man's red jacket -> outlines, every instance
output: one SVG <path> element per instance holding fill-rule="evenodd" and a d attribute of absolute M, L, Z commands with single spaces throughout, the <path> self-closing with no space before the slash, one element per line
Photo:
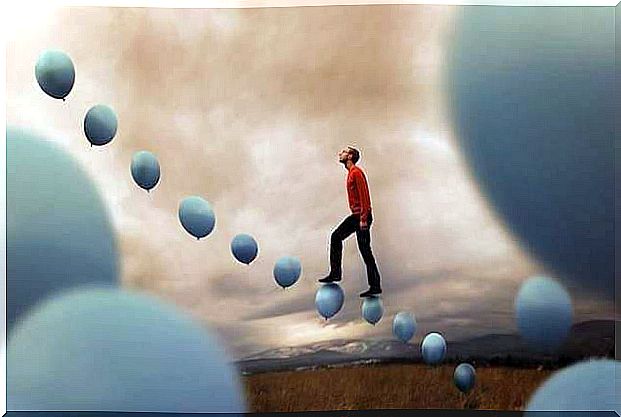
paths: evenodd
<path fill-rule="evenodd" d="M 371 211 L 371 206 L 370 195 L 367 180 L 362 170 L 354 164 L 349 170 L 346 183 L 349 205 L 352 213 L 360 216 L 361 225 L 367 225 L 368 217 Z"/>

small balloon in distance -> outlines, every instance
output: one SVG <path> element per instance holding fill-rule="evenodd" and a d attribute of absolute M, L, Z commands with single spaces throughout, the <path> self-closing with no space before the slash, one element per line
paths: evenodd
<path fill-rule="evenodd" d="M 100 146 L 108 144 L 115 136 L 117 131 L 118 125 L 117 117 L 113 109 L 106 105 L 99 104 L 90 108 L 87 112 L 84 119 L 84 132 L 91 145 Z"/>
<path fill-rule="evenodd" d="M 276 282 L 283 288 L 288 288 L 297 282 L 301 274 L 302 268 L 300 260 L 296 257 L 286 256 L 277 260 L 274 266 L 273 273 Z"/>
<path fill-rule="evenodd" d="M 39 57 L 35 66 L 35 76 L 38 84 L 45 93 L 52 98 L 65 100 L 65 98 L 71 91 L 74 85 L 75 77 L 75 68 L 71 59 L 65 52 L 58 50 L 45 50 Z"/>
<path fill-rule="evenodd" d="M 133 155 L 130 169 L 132 177 L 136 184 L 141 188 L 147 191 L 149 191 L 157 185 L 160 179 L 160 167 L 159 162 L 155 155 L 148 151 L 139 151 Z"/>
<path fill-rule="evenodd" d="M 471 390 L 474 386 L 476 378 L 476 373 L 475 368 L 471 365 L 467 363 L 460 363 L 456 368 L 454 372 L 454 381 L 455 385 L 460 391 L 465 393 Z"/>
<path fill-rule="evenodd" d="M 395 315 L 392 328 L 394 336 L 399 340 L 405 343 L 409 342 L 412 338 L 416 331 L 417 325 L 415 317 L 412 313 L 403 311 Z"/>
<path fill-rule="evenodd" d="M 258 245 L 255 239 L 251 236 L 247 234 L 237 234 L 231 242 L 231 251 L 235 259 L 242 263 L 249 265 L 256 257 L 258 253 Z"/>
<path fill-rule="evenodd" d="M 198 240 L 207 236 L 214 230 L 216 220 L 215 214 L 208 201 L 198 196 L 190 196 L 182 200 L 179 207 L 178 214 L 181 223 L 184 229 Z"/>
<path fill-rule="evenodd" d="M 447 348 L 446 342 L 443 336 L 436 332 L 432 332 L 427 335 L 424 339 L 421 345 L 421 352 L 424 360 L 426 364 L 432 365 L 436 365 L 442 362 L 446 354 Z"/>

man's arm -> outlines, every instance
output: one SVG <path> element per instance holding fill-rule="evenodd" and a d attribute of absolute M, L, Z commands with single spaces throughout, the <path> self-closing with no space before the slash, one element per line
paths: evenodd
<path fill-rule="evenodd" d="M 362 172 L 358 171 L 354 176 L 357 191 L 360 199 L 361 209 L 360 222 L 360 226 L 364 228 L 368 227 L 368 216 L 370 209 L 370 195 L 368 185 L 366 180 Z"/>

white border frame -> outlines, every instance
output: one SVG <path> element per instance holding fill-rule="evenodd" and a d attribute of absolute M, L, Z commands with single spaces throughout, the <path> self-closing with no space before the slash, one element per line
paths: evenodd
<path fill-rule="evenodd" d="M 94 6 L 117 7 L 150 7 L 173 8 L 253 8 L 339 6 L 370 5 L 444 5 L 517 6 L 548 7 L 553 6 L 562 7 L 571 6 L 593 6 L 598 7 L 603 6 L 614 7 L 620 2 L 616 0 L 473 0 L 425 0 L 421 1 L 401 0 L 306 0 L 51 0 L 47 1 L 35 0 L 23 0 L 18 2 L 12 2 L 8 9 L 31 7 L 41 4 L 48 6 Z"/>
<path fill-rule="evenodd" d="M 619 5 L 619 0 L 489 0 L 485 1 L 447 0 L 410 1 L 398 0 L 369 0 L 365 1 L 347 0 L 334 1 L 326 0 L 84 0 L 80 1 L 62 0 L 22 0 L 18 2 L 5 2 L 3 6 L 4 19 L 10 19 L 15 11 L 44 4 L 48 6 L 93 6 L 116 7 L 151 7 L 174 8 L 254 8 L 277 7 L 351 6 L 358 5 L 394 5 L 417 4 L 435 5 L 524 6 L 577 6 L 614 7 Z M 0 149 L 0 206 L 2 214 L 0 244 L 2 251 L 0 258 L 0 264 L 2 268 L 2 284 L 0 290 L 0 416 L 6 414 L 6 258 L 6 139 Z M 1 94 L 3 116 L 2 121 L 3 129 L 6 133 L 6 30 L 3 30 L 3 50 L 2 59 L 3 63 L 0 75 L 3 80 Z M 617 344 L 621 335 L 617 334 L 616 340 Z"/>

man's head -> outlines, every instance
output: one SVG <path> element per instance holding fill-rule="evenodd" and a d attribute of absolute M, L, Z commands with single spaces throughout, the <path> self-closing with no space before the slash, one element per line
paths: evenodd
<path fill-rule="evenodd" d="M 354 164 L 356 164 L 360 158 L 360 152 L 356 149 L 350 146 L 348 146 L 348 147 L 340 151 L 338 155 L 339 157 L 339 162 L 346 164 L 349 159 Z"/>

